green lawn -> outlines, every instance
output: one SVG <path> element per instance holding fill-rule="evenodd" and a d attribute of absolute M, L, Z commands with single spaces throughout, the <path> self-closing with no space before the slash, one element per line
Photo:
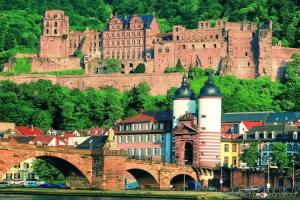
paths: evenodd
<path fill-rule="evenodd" d="M 68 75 L 82 75 L 86 72 L 85 71 L 84 69 L 76 69 L 72 70 L 68 70 L 58 71 L 42 72 L 35 72 L 30 74 L 46 74 L 59 76 Z"/>

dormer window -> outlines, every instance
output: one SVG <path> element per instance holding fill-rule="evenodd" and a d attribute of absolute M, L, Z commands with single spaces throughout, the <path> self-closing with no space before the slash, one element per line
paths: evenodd
<path fill-rule="evenodd" d="M 297 140 L 298 138 L 298 134 L 296 130 L 294 133 L 293 131 L 293 140 Z"/>
<path fill-rule="evenodd" d="M 268 133 L 265 131 L 264 130 L 263 137 L 265 139 L 269 138 L 268 137 Z"/>
<path fill-rule="evenodd" d="M 272 132 L 272 139 L 275 139 L 276 138 L 276 134 L 273 130 Z"/>
<path fill-rule="evenodd" d="M 246 140 L 247 138 L 247 134 L 243 134 L 243 140 Z"/>
<path fill-rule="evenodd" d="M 255 132 L 255 139 L 259 139 L 259 135 L 261 135 L 257 132 Z"/>

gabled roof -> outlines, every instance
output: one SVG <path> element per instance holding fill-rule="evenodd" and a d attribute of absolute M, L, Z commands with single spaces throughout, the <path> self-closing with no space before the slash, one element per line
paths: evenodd
<path fill-rule="evenodd" d="M 271 112 L 238 112 L 236 113 L 228 113 L 222 114 L 222 122 L 232 122 L 249 121 L 266 121 L 268 117 Z"/>
<path fill-rule="evenodd" d="M 48 136 L 38 136 L 34 137 L 34 139 L 30 141 L 30 142 L 34 144 L 40 142 L 47 145 L 50 143 L 53 138 L 54 137 Z"/>
<path fill-rule="evenodd" d="M 173 133 L 177 135 L 191 134 L 195 134 L 197 133 L 197 129 L 195 128 L 184 124 L 184 125 L 178 127 L 178 126 L 174 129 Z"/>
<path fill-rule="evenodd" d="M 154 19 L 154 16 L 152 15 L 141 15 L 137 16 L 140 17 L 143 22 L 144 26 L 145 29 L 149 29 L 153 19 Z M 129 27 L 130 20 L 134 17 L 136 16 L 118 16 L 118 18 L 122 21 L 123 25 L 123 27 Z"/>
<path fill-rule="evenodd" d="M 242 122 L 247 129 L 250 130 L 252 127 L 257 126 L 261 126 L 264 124 L 262 122 L 250 121 L 242 121 Z"/>
<path fill-rule="evenodd" d="M 242 136 L 242 134 L 222 134 L 222 139 L 225 140 L 233 140 L 238 138 Z"/>
<path fill-rule="evenodd" d="M 98 149 L 102 148 L 105 144 L 107 139 L 107 136 L 92 136 L 90 137 L 76 147 L 76 148 L 81 149 Z"/>
<path fill-rule="evenodd" d="M 121 123 L 119 124 L 129 123 L 133 123 L 148 122 L 154 122 L 155 120 L 155 118 L 153 116 L 145 114 L 146 113 L 140 113 L 138 114 L 133 116 L 125 119 L 118 123 Z"/>
<path fill-rule="evenodd" d="M 16 125 L 17 134 L 20 135 L 18 134 L 25 136 L 39 136 L 43 135 L 42 129 L 41 131 L 39 128 L 35 127 L 18 126 L 17 127 Z"/>
<path fill-rule="evenodd" d="M 298 118 L 300 117 L 300 112 L 283 112 L 279 113 L 271 113 L 266 121 L 266 124 L 275 124 L 273 123 L 282 124 L 288 122 L 293 122 Z"/>
<path fill-rule="evenodd" d="M 26 144 L 27 144 L 36 137 L 32 136 L 26 136 L 28 137 L 23 136 L 19 136 L 17 137 L 13 137 L 9 138 L 10 141 L 13 140 L 17 142 L 17 143 Z"/>

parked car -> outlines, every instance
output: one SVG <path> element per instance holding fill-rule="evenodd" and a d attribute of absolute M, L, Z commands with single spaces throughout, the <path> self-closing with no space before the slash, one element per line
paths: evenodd
<path fill-rule="evenodd" d="M 195 181 L 191 181 L 187 183 L 188 188 L 187 189 L 189 190 L 198 191 L 202 190 L 202 186 L 200 182 Z"/>
<path fill-rule="evenodd" d="M 257 192 L 258 190 L 258 188 L 256 187 L 245 187 L 247 188 L 242 188 L 241 191 L 246 192 Z"/>
<path fill-rule="evenodd" d="M 24 184 L 25 187 L 30 188 L 38 187 L 39 186 L 37 182 L 35 181 L 25 181 Z"/>
<path fill-rule="evenodd" d="M 209 186 L 205 188 L 204 191 L 211 191 L 209 192 L 217 191 L 217 189 L 216 188 L 212 186 Z"/>
<path fill-rule="evenodd" d="M 8 183 L 6 182 L 0 182 L 0 188 L 4 188 L 8 187 Z"/>
<path fill-rule="evenodd" d="M 39 187 L 46 188 L 55 188 L 65 189 L 69 188 L 65 185 L 67 184 L 57 184 L 43 183 L 45 184 L 40 184 Z"/>

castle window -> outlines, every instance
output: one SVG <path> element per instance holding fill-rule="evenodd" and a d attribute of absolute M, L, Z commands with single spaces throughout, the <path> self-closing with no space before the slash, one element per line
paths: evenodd
<path fill-rule="evenodd" d="M 46 27 L 49 27 L 49 22 L 47 22 L 46 25 Z"/>
<path fill-rule="evenodd" d="M 169 48 L 165 48 L 165 53 L 169 53 Z"/>
<path fill-rule="evenodd" d="M 142 58 L 141 57 L 141 52 L 142 51 L 138 50 L 138 59 Z"/>
<path fill-rule="evenodd" d="M 132 53 L 132 59 L 136 58 L 135 57 L 135 50 L 133 50 Z"/>
<path fill-rule="evenodd" d="M 182 48 L 185 49 L 186 49 L 186 45 L 183 45 Z"/>
<path fill-rule="evenodd" d="M 141 42 L 139 41 L 141 40 L 138 40 L 138 44 L 139 46 Z"/>
<path fill-rule="evenodd" d="M 248 52 L 245 52 L 245 56 L 248 56 Z"/>
<path fill-rule="evenodd" d="M 214 38 L 212 37 L 214 36 L 210 35 L 210 39 Z"/>
<path fill-rule="evenodd" d="M 216 46 L 218 45 L 214 44 L 214 48 L 218 47 Z"/>
<path fill-rule="evenodd" d="M 118 60 L 120 57 L 120 53 L 121 52 L 117 51 L 117 56 Z"/>
<path fill-rule="evenodd" d="M 216 39 L 220 38 L 218 37 L 220 36 L 216 35 Z"/>
<path fill-rule="evenodd" d="M 54 34 L 57 34 L 57 29 L 54 29 Z"/>
<path fill-rule="evenodd" d="M 124 47 L 125 43 L 125 40 L 122 40 L 122 44 Z"/>
<path fill-rule="evenodd" d="M 206 48 L 206 46 L 207 45 L 203 44 L 203 48 Z"/>
<path fill-rule="evenodd" d="M 176 36 L 176 40 L 179 40 L 179 36 Z"/>
<path fill-rule="evenodd" d="M 46 29 L 46 34 L 49 34 L 49 29 Z"/>
<path fill-rule="evenodd" d="M 125 51 L 122 51 L 122 59 L 125 59 Z"/>
<path fill-rule="evenodd" d="M 55 22 L 54 25 L 56 28 L 58 26 L 57 22 Z"/>
<path fill-rule="evenodd" d="M 192 48 L 193 49 L 195 49 L 195 45 L 193 43 Z"/>
<path fill-rule="evenodd" d="M 130 40 L 127 40 L 127 45 L 130 45 Z"/>
<path fill-rule="evenodd" d="M 201 118 L 206 118 L 206 115 L 201 115 Z"/>
<path fill-rule="evenodd" d="M 177 33 L 179 29 L 178 28 L 177 26 L 175 30 Z"/>
<path fill-rule="evenodd" d="M 127 55 L 127 59 L 131 58 L 130 57 L 130 50 L 128 50 Z"/>
<path fill-rule="evenodd" d="M 57 14 L 56 15 L 55 13 L 54 18 L 57 18 Z"/>
<path fill-rule="evenodd" d="M 162 53 L 162 49 L 160 47 L 158 50 L 158 53 Z"/>
<path fill-rule="evenodd" d="M 250 66 L 250 62 L 248 62 L 248 66 Z"/>
<path fill-rule="evenodd" d="M 119 40 L 118 42 L 117 40 L 117 46 L 121 45 L 120 44 Z"/>
<path fill-rule="evenodd" d="M 135 40 L 132 40 L 132 44 L 135 45 Z"/>

